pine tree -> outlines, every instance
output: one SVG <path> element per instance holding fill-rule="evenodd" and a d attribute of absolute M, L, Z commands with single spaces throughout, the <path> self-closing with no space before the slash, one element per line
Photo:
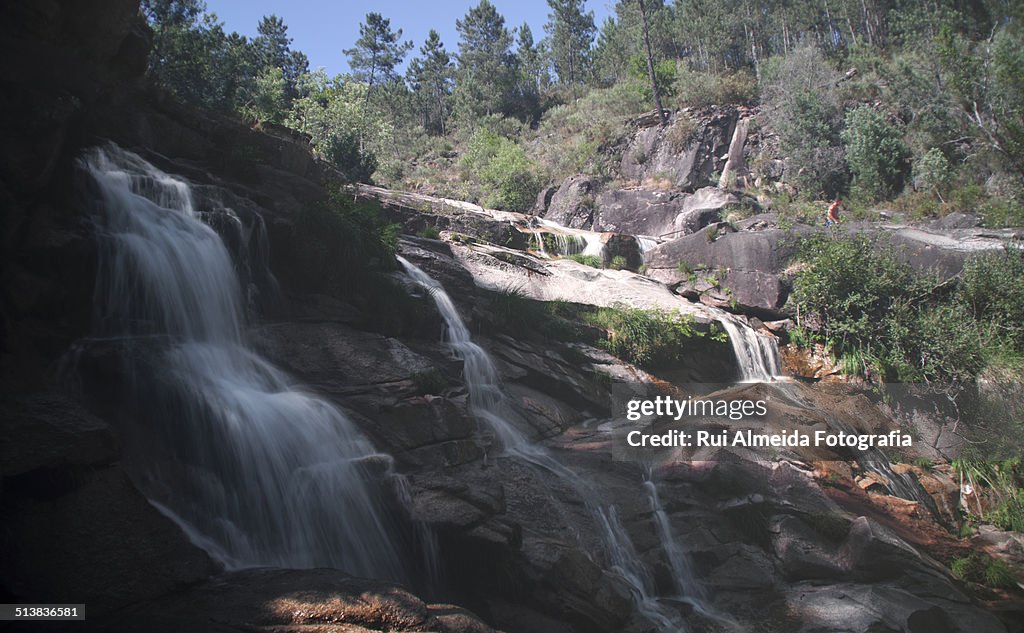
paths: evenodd
<path fill-rule="evenodd" d="M 407 76 L 417 103 L 423 117 L 423 127 L 430 131 L 445 134 L 453 81 L 453 71 L 450 57 L 436 30 L 431 30 L 424 44 L 420 49 L 421 56 L 411 61 Z"/>
<path fill-rule="evenodd" d="M 457 106 L 461 117 L 468 119 L 496 113 L 506 114 L 513 111 L 512 97 L 516 79 L 516 61 L 510 50 L 513 38 L 505 26 L 505 20 L 488 0 L 481 0 L 480 4 L 472 9 L 461 19 L 455 22 L 460 36 L 458 60 Z"/>
<path fill-rule="evenodd" d="M 577 95 L 577 88 L 589 73 L 590 65 L 590 51 L 596 32 L 593 16 L 593 12 L 583 12 L 585 0 L 547 0 L 552 12 L 548 15 L 549 21 L 544 27 L 550 39 L 551 57 L 560 83 L 571 87 L 575 99 Z"/>
<path fill-rule="evenodd" d="M 291 50 L 292 39 L 288 36 L 287 27 L 282 19 L 275 15 L 262 17 L 257 28 L 259 34 L 252 42 L 256 52 L 259 68 L 256 75 L 270 76 L 270 69 L 276 68 L 280 70 L 285 83 L 285 98 L 288 103 L 297 96 L 297 81 L 302 74 L 308 72 L 308 59 L 304 53 Z"/>
<path fill-rule="evenodd" d="M 360 36 L 354 47 L 343 51 L 349 59 L 349 65 L 356 80 L 366 84 L 368 88 L 366 95 L 367 100 L 375 86 L 396 80 L 395 68 L 400 65 L 406 54 L 413 46 L 412 41 L 400 42 L 403 30 L 391 31 L 390 20 L 373 11 L 366 15 L 366 21 L 360 25 Z"/>

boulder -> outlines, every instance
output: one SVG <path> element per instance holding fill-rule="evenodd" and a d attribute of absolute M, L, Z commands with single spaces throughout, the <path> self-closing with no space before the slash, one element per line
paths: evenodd
<path fill-rule="evenodd" d="M 661 237 L 691 234 L 714 222 L 720 221 L 722 208 L 738 202 L 737 197 L 714 187 L 706 187 L 692 194 L 641 189 L 619 189 L 606 191 L 598 197 L 596 218 L 593 230 Z"/>
<path fill-rule="evenodd" d="M 66 467 L 4 479 L 4 491 L 0 514 L 6 536 L 0 548 L 0 583 L 21 602 L 44 602 L 87 603 L 92 617 L 130 603 L 152 599 L 208 577 L 218 569 L 208 556 L 188 541 L 181 529 L 148 502 L 117 466 L 97 470 Z"/>
<path fill-rule="evenodd" d="M 58 394 L 42 393 L 28 396 L 0 396 L 0 433 L 5 439 L 0 446 L 0 476 L 7 477 L 17 476 L 35 470 L 50 470 L 68 466 L 97 465 L 109 464 L 117 459 L 117 446 L 115 438 L 109 426 L 66 397 Z"/>
<path fill-rule="evenodd" d="M 620 170 L 622 176 L 641 182 L 645 180 L 668 180 L 674 189 L 689 191 L 715 184 L 711 179 L 714 172 L 722 170 L 738 116 L 734 108 L 712 108 L 697 113 L 681 112 L 674 114 L 672 125 L 667 127 L 653 126 L 640 129 L 628 144 L 621 159 Z M 683 139 L 678 138 L 682 132 L 674 129 L 676 125 L 692 125 L 696 128 Z M 695 119 L 695 123 L 681 124 L 677 123 L 683 117 Z"/>
<path fill-rule="evenodd" d="M 169 595 L 153 603 L 133 607 L 95 623 L 93 629 L 115 632 L 137 631 L 141 621 L 151 633 L 176 633 L 180 631 L 212 631 L 237 632 L 258 630 L 285 633 L 316 631 L 323 633 L 357 633 L 417 631 L 436 631 L 440 633 L 493 633 L 493 629 L 470 612 L 448 604 L 427 604 L 408 590 L 396 584 L 350 577 L 342 572 L 328 569 L 303 570 L 257 569 L 220 575 L 187 591 Z"/>
<path fill-rule="evenodd" d="M 595 204 L 594 197 L 599 183 L 594 178 L 583 175 L 576 175 L 565 180 L 551 197 L 544 218 L 570 228 L 583 229 L 592 228 Z"/>

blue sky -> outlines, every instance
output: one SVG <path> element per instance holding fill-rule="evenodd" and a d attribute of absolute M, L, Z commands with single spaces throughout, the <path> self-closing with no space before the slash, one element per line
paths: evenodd
<path fill-rule="evenodd" d="M 358 37 L 358 29 L 367 12 L 375 11 L 390 19 L 392 28 L 403 28 L 403 40 L 412 40 L 416 46 L 410 55 L 417 53 L 431 28 L 437 29 L 448 51 L 457 51 L 458 36 L 454 23 L 480 0 L 376 0 L 372 2 L 356 2 L 352 0 L 206 0 L 208 11 L 216 14 L 228 30 L 251 36 L 255 35 L 258 21 L 263 15 L 275 14 L 283 18 L 293 40 L 293 48 L 305 52 L 310 60 L 311 68 L 324 67 L 331 75 L 348 70 L 347 61 L 341 50 L 351 47 Z M 504 17 L 509 28 L 528 23 L 536 40 L 542 39 L 549 9 L 546 0 L 490 0 Z M 599 28 L 606 16 L 611 14 L 614 0 L 587 0 L 587 9 L 594 11 L 596 24 Z"/>

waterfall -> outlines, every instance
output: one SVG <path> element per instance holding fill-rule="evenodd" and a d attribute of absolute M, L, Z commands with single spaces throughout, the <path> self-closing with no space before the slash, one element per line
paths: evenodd
<path fill-rule="evenodd" d="M 675 587 L 680 596 L 701 600 L 705 599 L 703 587 L 696 580 L 691 568 L 689 560 L 672 536 L 671 527 L 668 516 L 661 502 L 655 483 L 649 479 L 644 484 L 647 491 L 652 512 L 654 516 L 660 540 L 670 566 Z"/>
<path fill-rule="evenodd" d="M 291 379 L 244 345 L 242 292 L 230 254 L 218 234 L 200 219 L 189 184 L 156 169 L 138 156 L 111 145 L 90 151 L 78 164 L 89 177 L 101 254 L 96 287 L 97 335 L 119 342 L 125 382 L 117 404 L 124 426 L 126 464 L 138 485 L 157 507 L 177 521 L 192 539 L 229 567 L 276 566 L 295 568 L 332 567 L 357 575 L 400 580 L 404 577 L 395 525 L 384 510 L 383 476 L 390 471 L 391 458 L 378 452 L 343 413 L 328 402 L 297 388 Z"/>
<path fill-rule="evenodd" d="M 597 528 L 612 568 L 632 589 L 638 611 L 663 631 L 684 631 L 679 615 L 658 600 L 651 575 L 639 557 L 613 506 L 603 506 L 596 489 L 578 475 L 557 461 L 542 447 L 530 442 L 527 437 L 511 420 L 519 418 L 509 405 L 500 384 L 497 371 L 489 355 L 470 339 L 469 331 L 443 286 L 409 261 L 399 255 L 398 259 L 410 278 L 428 289 L 446 325 L 447 340 L 455 356 L 464 362 L 464 376 L 470 396 L 470 404 L 473 414 L 486 423 L 507 453 L 548 472 L 571 486 L 579 495 Z M 698 604 L 703 594 L 694 594 L 687 597 Z"/>
<path fill-rule="evenodd" d="M 742 382 L 768 382 L 776 380 L 781 374 L 778 352 L 777 340 L 773 337 L 759 335 L 750 325 L 736 317 L 723 315 L 719 322 L 726 331 L 740 367 Z"/>
<path fill-rule="evenodd" d="M 647 259 L 647 253 L 658 245 L 659 241 L 655 238 L 646 236 L 639 236 L 634 236 L 636 240 L 641 260 L 646 263 Z"/>

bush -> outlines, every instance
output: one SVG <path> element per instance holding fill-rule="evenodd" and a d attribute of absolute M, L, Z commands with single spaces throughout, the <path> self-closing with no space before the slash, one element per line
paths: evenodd
<path fill-rule="evenodd" d="M 440 235 L 440 231 L 436 226 L 432 225 L 427 225 L 416 234 L 420 237 L 430 239 L 438 239 Z"/>
<path fill-rule="evenodd" d="M 847 113 L 845 120 L 845 127 L 841 134 L 845 149 L 846 159 L 854 178 L 854 187 L 868 198 L 874 200 L 890 197 L 901 189 L 906 172 L 908 153 L 902 141 L 900 130 L 888 121 L 885 116 L 868 106 L 861 106 Z"/>
<path fill-rule="evenodd" d="M 950 570 L 953 575 L 962 580 L 1000 589 L 1011 589 L 1016 587 L 1017 581 L 1011 569 L 1001 560 L 978 553 L 973 553 L 967 556 L 953 559 L 950 564 Z"/>
<path fill-rule="evenodd" d="M 1017 245 L 1011 245 L 1000 252 L 978 255 L 966 261 L 961 276 L 958 298 L 972 318 L 980 322 L 989 324 L 991 337 L 1005 341 L 1015 349 L 1024 350 L 1024 251 Z"/>
<path fill-rule="evenodd" d="M 914 178 L 914 185 L 916 189 L 935 192 L 941 197 L 942 192 L 947 190 L 952 171 L 950 164 L 945 155 L 937 148 L 931 148 L 915 163 L 913 172 Z"/>
<path fill-rule="evenodd" d="M 838 104 L 834 89 L 839 77 L 818 48 L 804 47 L 791 52 L 783 58 L 764 64 L 762 71 L 762 92 L 768 121 L 778 134 L 780 147 L 787 160 L 787 180 L 798 188 L 806 198 L 833 197 L 846 188 L 846 166 L 837 132 L 840 125 Z"/>
<path fill-rule="evenodd" d="M 438 369 L 434 368 L 430 368 L 426 370 L 415 372 L 410 376 L 417 395 L 440 394 L 448 387 L 448 381 Z"/>
<path fill-rule="evenodd" d="M 626 257 L 619 255 L 615 255 L 611 260 L 608 267 L 613 270 L 623 270 L 628 267 L 628 263 Z"/>
<path fill-rule="evenodd" d="M 489 206 L 512 211 L 525 211 L 531 209 L 541 186 L 540 179 L 534 174 L 534 166 L 527 158 L 522 148 L 513 141 L 485 128 L 480 128 L 473 136 L 466 151 L 460 162 L 462 168 L 470 173 L 484 187 L 486 196 L 484 203 Z"/>
<path fill-rule="evenodd" d="M 620 303 L 612 307 L 600 309 L 588 317 L 591 323 L 606 330 L 606 337 L 601 345 L 612 354 L 629 362 L 646 367 L 664 366 L 681 360 L 686 353 L 687 343 L 701 335 L 694 329 L 692 317 L 682 315 L 675 311 L 669 312 L 633 308 Z"/>
<path fill-rule="evenodd" d="M 806 265 L 795 275 L 793 297 L 803 316 L 802 324 L 808 330 L 810 340 L 803 343 L 822 342 L 839 359 L 845 373 L 874 375 L 888 380 L 963 383 L 969 382 L 983 370 L 990 354 L 984 343 L 992 337 L 983 336 L 984 322 L 955 296 L 950 285 L 929 277 L 915 275 L 908 265 L 898 260 L 892 250 L 861 235 L 851 238 L 815 237 L 806 239 L 801 246 L 799 256 Z"/>
<path fill-rule="evenodd" d="M 732 104 L 749 105 L 757 102 L 759 94 L 756 78 L 747 71 L 743 70 L 721 75 L 691 70 L 680 61 L 673 90 L 677 97 L 677 101 L 681 107 L 703 107 L 713 105 L 728 105 Z"/>
<path fill-rule="evenodd" d="M 570 259 L 584 265 L 596 268 L 603 268 L 603 262 L 601 258 L 593 255 L 574 254 L 568 256 L 567 259 Z"/>
<path fill-rule="evenodd" d="M 372 272 L 392 270 L 395 266 L 395 255 L 399 225 L 385 224 L 380 217 L 380 206 L 374 202 L 353 202 L 348 198 L 340 195 L 323 202 L 307 206 L 295 217 L 294 242 L 291 246 L 292 255 L 285 254 L 289 261 L 294 261 L 298 286 L 312 291 L 336 293 L 367 288 L 374 279 Z"/>

